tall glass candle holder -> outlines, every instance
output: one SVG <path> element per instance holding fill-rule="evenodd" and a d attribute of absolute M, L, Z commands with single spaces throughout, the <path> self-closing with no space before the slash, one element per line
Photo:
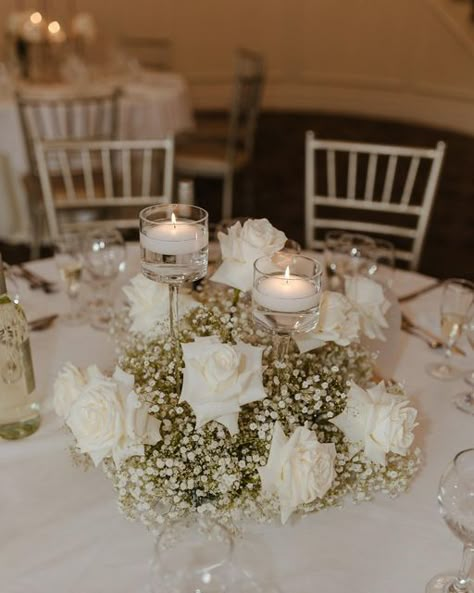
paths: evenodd
<path fill-rule="evenodd" d="M 277 254 L 258 258 L 254 264 L 254 279 L 252 293 L 252 310 L 254 319 L 258 325 L 262 326 L 273 334 L 275 345 L 275 356 L 281 359 L 287 352 L 290 338 L 293 333 L 304 333 L 310 331 L 316 327 L 318 321 L 321 290 L 321 277 L 322 267 L 318 261 L 306 256 L 289 254 L 283 258 Z"/>
<path fill-rule="evenodd" d="M 179 342 L 178 289 L 183 283 L 200 280 L 207 275 L 208 255 L 208 213 L 203 209 L 196 206 L 184 204 L 167 204 L 147 207 L 140 212 L 140 236 L 142 271 L 145 276 L 154 281 L 168 284 L 170 308 L 169 316 L 170 330 L 170 335 L 177 349 Z"/>

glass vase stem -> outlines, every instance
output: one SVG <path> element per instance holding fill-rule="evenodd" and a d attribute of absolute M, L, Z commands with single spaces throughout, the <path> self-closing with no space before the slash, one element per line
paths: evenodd
<path fill-rule="evenodd" d="M 289 347 L 290 339 L 290 335 L 287 334 L 283 335 L 278 334 L 274 334 L 273 339 L 273 350 L 274 360 L 283 360 L 286 355 L 287 355 Z"/>
<path fill-rule="evenodd" d="M 175 358 L 175 373 L 176 385 L 178 396 L 180 391 L 180 363 L 181 355 L 179 335 L 179 313 L 178 308 L 179 288 L 179 284 L 169 283 L 169 313 L 170 337 L 173 347 Z"/>
<path fill-rule="evenodd" d="M 447 593 L 468 593 L 470 582 L 470 574 L 474 559 L 474 548 L 468 545 L 464 545 L 462 563 L 456 578 L 449 588 Z"/>

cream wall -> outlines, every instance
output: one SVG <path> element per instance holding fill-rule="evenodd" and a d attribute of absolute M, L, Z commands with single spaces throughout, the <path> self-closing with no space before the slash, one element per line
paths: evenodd
<path fill-rule="evenodd" d="M 49 13 L 64 19 L 74 7 L 94 13 L 103 31 L 109 37 L 125 32 L 131 35 L 169 36 L 173 40 L 175 68 L 189 78 L 196 107 L 222 107 L 227 105 L 230 93 L 233 49 L 239 45 L 254 48 L 266 54 L 268 77 L 264 100 L 265 108 L 285 109 L 326 110 L 392 117 L 449 127 L 474 134 L 474 32 L 470 33 L 465 22 L 457 23 L 450 11 L 453 0 L 275 0 L 87 0 L 46 0 Z M 28 0 L 0 0 L 0 19 L 15 6 L 33 6 Z M 37 6 L 44 6 L 45 0 L 38 0 Z"/>

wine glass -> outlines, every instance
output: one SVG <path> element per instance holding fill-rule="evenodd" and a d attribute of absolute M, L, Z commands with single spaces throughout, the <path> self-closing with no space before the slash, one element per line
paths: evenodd
<path fill-rule="evenodd" d="M 375 245 L 370 260 L 368 261 L 367 276 L 378 282 L 383 286 L 390 289 L 393 285 L 394 272 L 395 266 L 395 248 L 393 243 L 384 239 L 374 239 Z"/>
<path fill-rule="evenodd" d="M 54 243 L 54 257 L 61 281 L 65 288 L 69 303 L 69 312 L 61 316 L 61 321 L 67 325 L 77 325 L 83 323 L 85 319 L 84 313 L 81 309 L 80 300 L 81 283 L 83 270 L 83 259 L 81 238 L 78 233 L 71 232 L 62 234 Z"/>
<path fill-rule="evenodd" d="M 466 379 L 466 382 L 473 387 L 470 391 L 463 392 L 456 395 L 454 399 L 454 402 L 457 408 L 464 412 L 469 413 L 474 415 L 474 371 L 472 371 Z M 470 310 L 464 330 L 468 341 L 472 349 L 474 350 L 474 306 L 472 306 Z"/>
<path fill-rule="evenodd" d="M 453 534 L 463 542 L 464 548 L 462 563 L 457 575 L 449 573 L 437 575 L 430 581 L 426 587 L 425 593 L 473 593 L 474 587 L 469 575 L 473 564 L 474 556 L 474 449 L 471 448 L 458 453 L 442 475 L 439 486 L 438 499 L 441 514 Z"/>
<path fill-rule="evenodd" d="M 118 230 L 108 227 L 94 229 L 88 232 L 83 241 L 83 251 L 86 269 L 89 273 L 92 286 L 95 292 L 95 298 L 88 303 L 91 315 L 91 325 L 97 329 L 104 330 L 108 327 L 112 317 L 113 303 L 110 292 L 112 284 L 120 272 L 125 270 L 126 250 L 124 239 Z"/>
<path fill-rule="evenodd" d="M 445 351 L 445 360 L 442 362 L 432 363 L 426 368 L 429 375 L 441 380 L 450 380 L 458 378 L 461 374 L 461 371 L 453 366 L 449 361 L 452 355 L 452 349 L 460 336 L 469 310 L 474 298 L 474 286 L 471 282 L 461 279 L 447 279 L 443 284 L 443 288 L 440 311 L 441 321 L 441 328 L 443 337 L 446 342 Z"/>
<path fill-rule="evenodd" d="M 366 274 L 372 265 L 375 246 L 375 242 L 372 238 L 362 234 L 354 233 L 350 233 L 343 231 L 329 231 L 325 237 L 324 255 L 326 264 L 326 272 L 329 290 L 342 292 L 344 288 L 344 282 L 345 276 L 353 276 L 360 273 Z"/>

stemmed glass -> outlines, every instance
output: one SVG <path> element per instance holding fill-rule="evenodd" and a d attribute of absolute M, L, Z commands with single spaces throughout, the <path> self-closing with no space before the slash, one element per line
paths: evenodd
<path fill-rule="evenodd" d="M 110 291 L 113 282 L 121 271 L 125 270 L 126 256 L 126 249 L 124 240 L 121 234 L 117 229 L 102 227 L 89 231 L 83 241 L 83 251 L 86 268 L 90 275 L 92 285 L 97 295 L 89 304 L 91 311 L 91 325 L 97 329 L 102 330 L 106 329 L 112 317 L 112 302 Z"/>
<path fill-rule="evenodd" d="M 61 317 L 61 321 L 67 325 L 77 325 L 83 323 L 85 318 L 83 311 L 80 308 L 80 292 L 83 268 L 83 259 L 81 238 L 79 234 L 71 232 L 62 234 L 54 243 L 54 258 L 62 282 L 65 288 L 69 303 L 69 312 Z"/>
<path fill-rule="evenodd" d="M 463 279 L 447 279 L 443 284 L 443 290 L 440 310 L 442 335 L 446 342 L 445 353 L 445 360 L 440 363 L 431 363 L 427 368 L 427 372 L 432 376 L 438 379 L 445 380 L 451 380 L 459 377 L 461 373 L 458 369 L 451 365 L 449 361 L 452 355 L 452 349 L 460 336 L 470 307 L 473 301 L 474 295 L 474 285 L 470 282 Z"/>
<path fill-rule="evenodd" d="M 439 486 L 438 499 L 441 514 L 453 534 L 463 542 L 464 548 L 462 564 L 457 575 L 448 573 L 435 576 L 426 587 L 426 593 L 472 593 L 474 589 L 470 574 L 474 558 L 474 449 L 471 448 L 458 453 L 442 475 Z"/>
<path fill-rule="evenodd" d="M 324 253 L 326 266 L 326 272 L 329 289 L 342 292 L 344 289 L 344 280 L 345 276 L 352 276 L 359 273 L 366 273 L 370 269 L 375 248 L 375 242 L 372 238 L 362 234 L 337 231 L 329 231 L 325 237 Z"/>
<path fill-rule="evenodd" d="M 184 204 L 166 204 L 147 207 L 140 212 L 140 235 L 142 270 L 143 274 L 153 281 L 168 284 L 170 309 L 169 313 L 170 335 L 176 351 L 177 359 L 179 356 L 179 333 L 178 292 L 181 285 L 186 282 L 193 282 L 203 278 L 207 275 L 208 257 L 208 212 L 196 206 Z"/>
<path fill-rule="evenodd" d="M 372 252 L 371 260 L 368 263 L 367 275 L 375 280 L 387 288 L 392 288 L 394 276 L 395 260 L 395 248 L 393 243 L 384 239 L 374 239 L 375 246 Z"/>
<path fill-rule="evenodd" d="M 466 379 L 466 382 L 473 387 L 470 391 L 463 392 L 456 395 L 454 399 L 454 402 L 457 408 L 466 413 L 474 414 L 474 371 L 472 371 Z M 472 306 L 464 330 L 468 341 L 472 349 L 474 350 L 474 306 Z"/>
<path fill-rule="evenodd" d="M 281 359 L 287 352 L 291 335 L 295 333 L 304 333 L 310 331 L 316 327 L 319 316 L 319 305 L 320 301 L 322 268 L 318 261 L 306 256 L 288 254 L 283 258 L 277 253 L 272 256 L 259 257 L 254 264 L 254 278 L 252 292 L 252 311 L 255 322 L 273 334 L 274 340 L 274 354 L 276 359 Z"/>

